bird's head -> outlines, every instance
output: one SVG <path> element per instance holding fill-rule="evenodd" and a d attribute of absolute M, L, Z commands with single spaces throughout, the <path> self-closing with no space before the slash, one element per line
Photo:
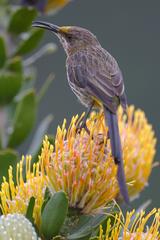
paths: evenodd
<path fill-rule="evenodd" d="M 32 25 L 33 27 L 37 27 L 41 28 L 46 29 L 52 32 L 56 35 L 57 35 L 61 42 L 67 54 L 74 51 L 92 46 L 93 45 L 94 46 L 99 45 L 99 43 L 95 35 L 94 35 L 89 31 L 86 29 L 80 27 L 72 26 L 64 26 L 60 27 L 56 25 L 47 22 L 39 21 L 34 21 Z"/>

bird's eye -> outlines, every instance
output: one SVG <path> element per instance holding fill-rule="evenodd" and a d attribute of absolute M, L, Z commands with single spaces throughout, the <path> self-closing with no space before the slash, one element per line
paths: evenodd
<path fill-rule="evenodd" d="M 72 39 L 72 35 L 70 34 L 67 35 L 68 40 L 71 40 Z"/>

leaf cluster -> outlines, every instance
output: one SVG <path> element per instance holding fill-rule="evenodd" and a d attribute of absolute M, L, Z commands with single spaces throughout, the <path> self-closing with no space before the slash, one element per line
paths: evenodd
<path fill-rule="evenodd" d="M 47 46 L 44 51 L 44 49 L 36 51 L 37 48 L 43 38 L 44 32 L 40 29 L 33 29 L 31 26 L 32 21 L 37 17 L 38 13 L 34 7 L 20 6 L 13 6 L 4 1 L 4 3 L 0 3 L 1 7 L 0 8 L 0 181 L 2 180 L 2 176 L 7 176 L 7 170 L 10 165 L 14 166 L 19 158 L 18 150 L 20 145 L 27 139 L 35 125 L 39 102 L 41 98 L 46 91 L 52 81 L 53 77 L 50 77 L 41 88 L 40 92 L 37 92 L 35 86 L 36 75 L 35 67 L 33 67 L 33 63 L 38 59 L 37 54 L 40 58 L 44 54 L 52 53 L 55 49 L 55 45 L 52 44 L 52 48 L 49 46 L 51 50 L 49 53 Z M 48 127 L 52 120 L 52 116 L 48 115 L 41 123 L 35 135 L 34 141 L 31 144 L 27 153 L 32 153 L 35 160 L 41 145 L 42 139 L 48 128 Z"/>
<path fill-rule="evenodd" d="M 61 191 L 55 193 L 51 196 L 47 187 L 46 191 L 44 203 L 41 213 L 41 224 L 40 229 L 41 230 L 37 229 L 38 234 L 42 237 L 42 239 L 48 240 L 55 239 L 61 239 L 78 240 L 94 238 L 96 239 L 99 232 L 99 226 L 101 223 L 105 229 L 107 221 L 109 212 L 112 208 L 110 210 L 106 210 L 102 213 L 93 215 L 94 214 L 86 215 L 82 214 L 80 209 L 73 208 L 69 207 L 68 202 L 68 198 L 65 192 Z M 33 216 L 33 212 L 35 201 L 36 200 L 32 197 L 28 206 L 26 216 L 32 223 L 34 226 Z M 113 210 L 116 212 L 116 209 Z"/>

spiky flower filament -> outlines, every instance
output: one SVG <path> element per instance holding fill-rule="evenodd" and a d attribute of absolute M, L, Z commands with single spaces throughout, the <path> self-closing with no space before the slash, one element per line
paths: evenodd
<path fill-rule="evenodd" d="M 31 163 L 31 156 L 27 156 L 26 159 L 23 156 L 21 161 L 17 164 L 16 177 L 16 183 L 14 182 L 13 171 L 12 167 L 10 165 L 9 172 L 9 178 L 8 182 L 4 176 L 3 181 L 3 182 L 1 186 L 0 196 L 1 200 L 1 202 L 0 206 L 2 210 L 2 213 L 5 215 L 9 213 L 20 213 L 25 215 L 27 210 L 28 205 L 31 197 L 35 197 L 35 204 L 33 212 L 33 217 L 36 225 L 39 226 L 41 221 L 41 209 L 43 202 L 46 184 L 43 175 L 41 174 L 40 167 L 39 163 L 33 164 L 33 168 L 32 170 Z M 23 175 L 25 171 L 26 175 L 25 181 Z"/>
<path fill-rule="evenodd" d="M 69 128 L 66 128 L 66 119 L 61 128 L 58 126 L 54 147 L 51 145 L 46 137 L 43 144 L 42 152 L 40 157 L 44 171 L 46 171 L 48 182 L 52 191 L 64 190 L 68 194 L 70 202 L 70 206 L 81 208 L 83 212 L 87 213 L 96 211 L 110 201 L 117 197 L 119 192 L 116 176 L 117 167 L 114 163 L 111 152 L 110 141 L 108 138 L 108 129 L 105 122 L 104 116 L 102 112 L 98 113 L 93 112 L 87 121 L 87 126 L 90 131 L 90 137 L 83 128 L 79 135 L 76 130 L 84 115 L 79 118 L 76 116 L 72 118 Z M 155 145 L 156 141 L 152 127 L 148 122 L 143 111 L 139 110 L 135 110 L 133 106 L 130 106 L 127 111 L 128 119 L 123 113 L 122 108 L 119 108 L 118 115 L 123 154 L 125 172 L 129 190 L 130 195 L 133 196 L 139 193 L 147 184 L 152 168 L 152 164 L 155 153 Z"/>
<path fill-rule="evenodd" d="M 127 112 L 127 119 L 123 113 L 122 108 L 119 108 L 118 112 L 120 131 L 123 153 L 123 157 L 124 161 L 126 178 L 128 182 L 133 183 L 129 187 L 130 196 L 135 196 L 148 184 L 148 180 L 152 170 L 153 161 L 155 154 L 155 149 L 156 141 L 155 134 L 152 128 L 152 124 L 149 124 L 144 112 L 141 109 L 135 110 L 134 106 L 129 106 Z"/>
<path fill-rule="evenodd" d="M 135 213 L 135 210 L 130 211 L 132 212 L 127 212 L 125 218 L 123 215 L 121 211 L 117 214 L 114 216 L 114 223 L 112 225 L 111 222 L 113 222 L 110 218 L 108 219 L 107 224 L 106 231 L 104 232 L 101 225 L 100 228 L 99 240 L 156 240 L 160 239 L 160 209 L 155 209 L 155 208 L 147 214 L 146 215 L 145 211 L 140 211 L 139 213 Z M 149 219 L 151 222 L 150 226 L 148 226 Z"/>

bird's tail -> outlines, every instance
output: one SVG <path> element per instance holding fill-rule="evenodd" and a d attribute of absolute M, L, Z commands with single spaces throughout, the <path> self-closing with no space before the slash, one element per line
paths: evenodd
<path fill-rule="evenodd" d="M 120 190 L 121 195 L 123 196 L 124 200 L 128 205 L 129 203 L 129 198 L 126 182 L 124 171 L 122 154 L 122 150 L 120 137 L 118 123 L 117 115 L 113 113 L 105 107 L 104 106 L 104 111 L 106 123 L 108 126 L 111 145 L 112 154 L 114 158 L 115 164 L 119 165 L 118 166 L 117 173 L 117 178 Z"/>

